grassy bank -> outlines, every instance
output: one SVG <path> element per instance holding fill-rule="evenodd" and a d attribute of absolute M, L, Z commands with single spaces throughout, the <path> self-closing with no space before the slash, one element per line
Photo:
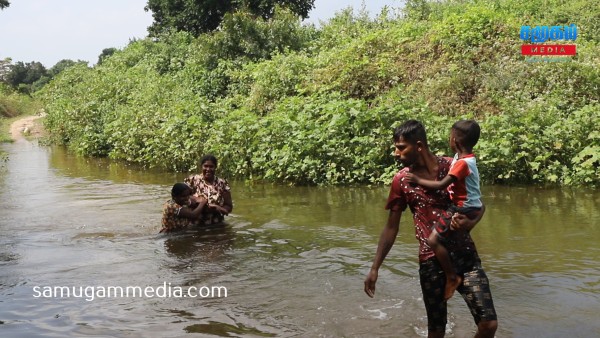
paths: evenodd
<path fill-rule="evenodd" d="M 4 143 L 9 142 L 13 142 L 10 132 L 10 127 L 12 123 L 20 119 L 22 117 L 20 116 L 14 116 L 16 117 L 6 118 L 0 118 L 0 142 Z"/>
<path fill-rule="evenodd" d="M 10 133 L 10 125 L 23 116 L 33 115 L 39 112 L 42 106 L 39 101 L 27 95 L 14 91 L 6 85 L 0 82 L 0 142 L 13 142 Z"/>

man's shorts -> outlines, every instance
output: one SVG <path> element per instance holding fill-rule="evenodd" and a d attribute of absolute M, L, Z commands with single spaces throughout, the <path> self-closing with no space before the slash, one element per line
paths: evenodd
<path fill-rule="evenodd" d="M 463 256 L 453 254 L 452 259 L 458 273 L 463 279 L 463 284 L 456 289 L 462 296 L 470 310 L 476 325 L 481 321 L 497 320 L 496 314 L 493 302 L 488 279 L 481 265 L 480 258 L 470 252 Z M 436 258 L 432 258 L 428 260 L 420 263 L 419 273 L 421 286 L 428 319 L 428 329 L 431 331 L 444 332 L 447 321 L 447 303 L 444 299 L 444 292 L 446 279 L 445 275 Z"/>

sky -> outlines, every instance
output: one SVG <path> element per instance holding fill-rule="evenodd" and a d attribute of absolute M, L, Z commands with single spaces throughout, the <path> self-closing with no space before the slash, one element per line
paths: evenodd
<path fill-rule="evenodd" d="M 0 61 L 10 57 L 13 63 L 20 61 L 25 62 L 39 61 L 48 69 L 63 59 L 88 61 L 90 65 L 95 64 L 103 49 L 112 47 L 120 49 L 126 46 L 132 38 L 143 38 L 147 36 L 147 28 L 152 22 L 151 13 L 143 11 L 148 0 L 10 0 L 10 7 L 0 10 Z M 315 6 L 306 21 L 317 24 L 334 16 L 336 12 L 348 7 L 360 10 L 364 4 L 366 10 L 373 15 L 378 14 L 384 6 L 400 8 L 401 0 L 315 0 Z"/>

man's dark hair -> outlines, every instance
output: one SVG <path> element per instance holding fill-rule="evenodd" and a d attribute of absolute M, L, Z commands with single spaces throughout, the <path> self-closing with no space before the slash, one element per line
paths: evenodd
<path fill-rule="evenodd" d="M 187 190 L 191 191 L 191 187 L 189 186 L 185 183 L 175 183 L 172 188 L 171 193 L 172 198 L 179 197 L 177 196 L 182 196 L 184 192 L 189 191 Z"/>
<path fill-rule="evenodd" d="M 480 127 L 476 121 L 472 120 L 459 120 L 453 124 L 452 129 L 456 131 L 455 135 L 457 140 L 459 144 L 466 148 L 470 150 L 476 145 L 479 139 L 480 135 Z"/>
<path fill-rule="evenodd" d="M 425 129 L 421 122 L 414 120 L 408 120 L 399 126 L 395 129 L 393 138 L 396 142 L 400 140 L 400 138 L 407 142 L 414 144 L 418 141 L 421 141 L 424 146 L 427 147 L 427 141 Z"/>

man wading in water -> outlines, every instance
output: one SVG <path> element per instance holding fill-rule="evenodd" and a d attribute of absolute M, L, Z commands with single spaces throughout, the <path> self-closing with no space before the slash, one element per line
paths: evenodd
<path fill-rule="evenodd" d="M 442 180 L 448 173 L 452 158 L 438 157 L 429 151 L 424 127 L 419 121 L 409 120 L 395 130 L 394 137 L 395 155 L 405 167 L 396 174 L 392 183 L 386 207 L 390 211 L 387 223 L 382 231 L 372 266 L 364 282 L 364 290 L 369 297 L 374 297 L 378 271 L 388 253 L 392 247 L 398 233 L 401 216 L 407 206 L 412 210 L 416 236 L 419 242 L 419 267 L 420 282 L 428 320 L 428 338 L 444 337 L 447 320 L 447 305 L 444 296 L 446 278 L 442 269 L 433 252 L 427 243 L 433 225 L 451 204 L 447 190 L 429 190 L 408 181 L 406 174 L 411 173 L 428 180 Z M 481 218 L 485 211 L 484 206 L 477 218 L 471 220 L 460 214 L 456 214 L 452 222 L 453 236 L 447 245 L 448 251 L 452 253 L 452 262 L 457 272 L 463 279 L 457 290 L 464 298 L 478 328 L 475 337 L 493 337 L 497 328 L 497 319 L 487 277 L 481 266 L 481 262 L 469 232 Z"/>

